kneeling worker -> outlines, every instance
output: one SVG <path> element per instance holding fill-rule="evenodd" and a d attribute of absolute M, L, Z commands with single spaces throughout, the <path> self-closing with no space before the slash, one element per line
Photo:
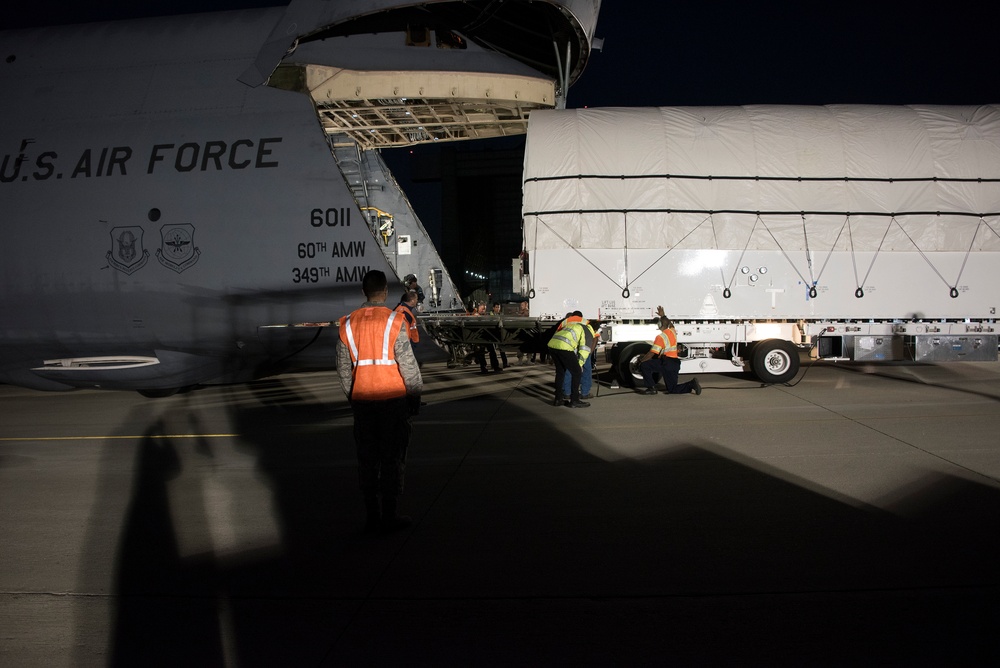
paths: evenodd
<path fill-rule="evenodd" d="M 648 395 L 658 394 L 655 388 L 654 374 L 658 372 L 663 379 L 668 394 L 680 394 L 693 392 L 697 395 L 701 394 L 702 389 L 697 378 L 685 383 L 678 383 L 678 377 L 681 364 L 677 352 L 677 336 L 672 322 L 666 317 L 662 306 L 658 306 L 657 311 L 660 331 L 654 339 L 651 349 L 640 361 L 639 368 L 642 374 L 646 388 L 643 394 Z"/>
<path fill-rule="evenodd" d="M 575 408 L 590 407 L 589 403 L 581 400 L 580 389 L 582 368 L 589 358 L 594 347 L 594 332 L 582 322 L 564 322 L 562 328 L 555 332 L 547 345 L 548 351 L 554 359 L 556 369 L 554 406 L 566 405 Z M 568 372 L 570 376 L 570 399 L 567 405 L 564 392 L 564 378 Z"/>

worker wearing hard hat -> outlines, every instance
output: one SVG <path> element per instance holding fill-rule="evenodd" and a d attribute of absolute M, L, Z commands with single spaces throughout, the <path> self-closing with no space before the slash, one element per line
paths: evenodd
<path fill-rule="evenodd" d="M 555 332 L 547 345 L 548 351 L 552 356 L 556 366 L 554 406 L 567 405 L 574 408 L 590 407 L 589 403 L 581 400 L 580 387 L 582 368 L 587 362 L 593 349 L 595 340 L 593 330 L 582 322 L 582 313 L 579 321 L 564 322 L 562 328 Z M 564 380 L 567 372 L 570 376 L 570 397 L 568 403 L 564 391 Z"/>
<path fill-rule="evenodd" d="M 649 352 L 640 361 L 639 368 L 644 380 L 645 388 L 643 395 L 656 395 L 654 374 L 659 373 L 663 380 L 668 394 L 675 394 L 694 393 L 700 396 L 702 389 L 699 381 L 695 378 L 688 382 L 682 383 L 677 382 L 680 369 L 680 361 L 678 356 L 677 335 L 672 322 L 666 317 L 662 306 L 657 306 L 657 314 L 659 318 L 658 326 L 660 330 L 653 342 Z"/>

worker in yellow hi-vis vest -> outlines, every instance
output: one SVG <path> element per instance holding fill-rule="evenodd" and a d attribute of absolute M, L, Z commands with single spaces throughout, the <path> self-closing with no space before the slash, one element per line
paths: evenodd
<path fill-rule="evenodd" d="M 589 403 L 581 400 L 580 387 L 582 368 L 589 358 L 594 347 L 594 332 L 582 322 L 582 314 L 579 314 L 580 321 L 570 322 L 564 321 L 562 328 L 554 333 L 547 346 L 549 352 L 553 357 L 556 369 L 554 406 L 567 405 L 574 408 L 590 407 Z M 564 392 L 564 378 L 567 373 L 570 373 L 571 393 L 568 403 Z"/>

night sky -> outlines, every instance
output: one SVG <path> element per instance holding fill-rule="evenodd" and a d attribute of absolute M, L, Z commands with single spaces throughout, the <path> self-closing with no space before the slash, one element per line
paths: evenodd
<path fill-rule="evenodd" d="M 702 2 L 604 2 L 596 35 L 606 37 L 603 52 L 595 52 L 581 80 L 570 92 L 570 106 L 661 105 L 814 104 L 860 103 L 881 104 L 979 104 L 1000 102 L 1000 78 L 995 27 L 973 3 L 958 3 L 953 9 L 941 3 L 920 9 L 913 3 L 869 3 L 863 10 L 851 11 L 849 3 L 817 2 L 736 3 Z M 638 14 L 627 14 L 622 7 L 656 7 Z"/>

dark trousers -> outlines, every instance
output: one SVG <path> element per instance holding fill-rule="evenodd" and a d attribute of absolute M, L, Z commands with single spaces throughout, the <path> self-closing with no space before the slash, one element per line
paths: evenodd
<path fill-rule="evenodd" d="M 375 498 L 380 491 L 384 498 L 397 496 L 403 492 L 406 454 L 411 431 L 410 419 L 406 398 L 402 397 L 383 401 L 352 401 L 354 416 L 354 434 L 357 450 L 359 481 L 361 490 L 366 499 Z"/>
<path fill-rule="evenodd" d="M 692 382 L 678 383 L 678 379 L 681 363 L 678 358 L 660 356 L 652 358 L 640 364 L 640 370 L 647 388 L 654 389 L 656 384 L 655 374 L 659 374 L 663 380 L 667 393 L 676 394 L 690 393 L 694 390 Z"/>
<path fill-rule="evenodd" d="M 572 351 L 549 349 L 549 353 L 555 362 L 555 394 L 557 398 L 564 397 L 563 391 L 565 375 L 570 373 L 571 392 L 570 401 L 575 403 L 580 401 L 581 366 L 578 361 L 576 352 Z"/>
<path fill-rule="evenodd" d="M 596 355 L 592 354 L 587 359 L 581 369 L 581 374 L 580 393 L 582 397 L 586 397 L 591 391 L 593 383 L 593 378 L 596 368 Z M 564 382 L 563 389 L 563 394 L 567 395 L 571 394 L 571 389 L 567 378 Z"/>
<path fill-rule="evenodd" d="M 483 373 L 487 372 L 486 360 L 485 355 L 488 352 L 492 369 L 497 372 L 500 368 L 497 356 L 497 347 L 493 344 L 487 344 L 476 347 L 475 357 Z M 504 367 L 508 367 L 506 355 L 501 349 L 500 354 L 502 357 Z"/>

